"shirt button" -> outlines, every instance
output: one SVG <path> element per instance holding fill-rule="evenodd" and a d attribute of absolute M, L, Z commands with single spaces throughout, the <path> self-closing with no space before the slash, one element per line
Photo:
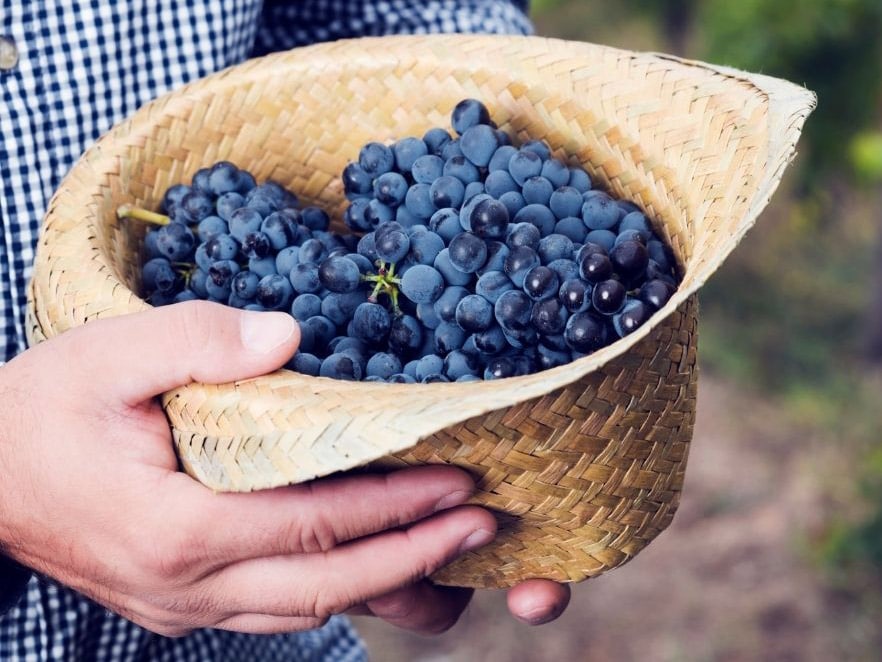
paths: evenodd
<path fill-rule="evenodd" d="M 14 42 L 10 37 L 0 36 L 0 71 L 5 71 L 13 69 L 17 65 L 19 57 L 18 51 Z"/>

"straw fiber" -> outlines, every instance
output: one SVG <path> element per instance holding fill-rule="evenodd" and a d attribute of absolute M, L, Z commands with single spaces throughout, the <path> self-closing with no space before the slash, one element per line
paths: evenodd
<path fill-rule="evenodd" d="M 256 379 L 219 386 L 192 384 L 162 397 L 184 470 L 215 490 L 247 491 L 297 482 L 357 467 L 385 469 L 406 464 L 451 463 L 471 471 L 481 488 L 474 500 L 498 513 L 501 531 L 495 543 L 452 564 L 433 577 L 442 584 L 506 587 L 531 576 L 578 582 L 629 560 L 670 523 L 678 504 L 695 415 L 698 290 L 755 221 L 781 180 L 815 96 L 785 81 L 668 57 L 540 38 L 473 36 L 421 36 L 366 39 L 319 45 L 256 59 L 189 85 L 150 104 L 99 140 L 70 172 L 53 199 L 43 227 L 30 293 L 29 336 L 34 343 L 93 320 L 149 308 L 138 295 L 138 255 L 145 229 L 114 214 L 123 202 L 155 209 L 168 185 L 188 181 L 198 169 L 223 159 L 290 187 L 306 204 L 321 204 L 339 223 L 345 203 L 339 175 L 365 142 L 419 135 L 432 126 L 448 126 L 450 109 L 465 96 L 483 99 L 497 124 L 520 140 L 545 139 L 560 157 L 584 166 L 598 185 L 645 208 L 674 250 L 684 279 L 681 287 L 665 308 L 631 336 L 572 364 L 517 379 L 459 384 L 400 385 L 340 382 L 282 371 Z"/>

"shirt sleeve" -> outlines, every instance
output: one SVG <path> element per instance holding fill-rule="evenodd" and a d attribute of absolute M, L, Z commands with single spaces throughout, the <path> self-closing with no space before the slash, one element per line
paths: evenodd
<path fill-rule="evenodd" d="M 366 36 L 381 36 L 401 34 L 455 33 L 529 35 L 534 31 L 528 16 L 528 0 L 390 0 L 371 2 L 360 0 L 266 0 L 252 56 L 256 56 L 314 43 Z"/>
<path fill-rule="evenodd" d="M 27 584 L 31 576 L 31 571 L 0 553 L 0 617 L 17 603 L 26 589 Z"/>

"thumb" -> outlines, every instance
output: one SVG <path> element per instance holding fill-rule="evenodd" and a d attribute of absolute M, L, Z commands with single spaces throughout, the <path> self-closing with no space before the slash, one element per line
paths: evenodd
<path fill-rule="evenodd" d="M 245 311 L 210 302 L 192 301 L 156 308 L 139 313 L 92 322 L 58 337 L 59 345 L 66 343 L 69 347 L 57 347 L 69 368 L 88 376 L 95 395 L 105 400 L 109 395 L 116 401 L 132 406 L 174 388 L 194 382 L 222 383 L 259 376 L 277 370 L 292 356 L 300 340 L 299 328 L 292 316 L 285 313 Z"/>

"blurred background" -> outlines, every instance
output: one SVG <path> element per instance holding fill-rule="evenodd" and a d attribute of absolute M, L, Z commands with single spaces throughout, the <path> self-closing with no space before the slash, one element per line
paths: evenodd
<path fill-rule="evenodd" d="M 532 0 L 537 34 L 638 50 L 661 51 L 786 78 L 816 91 L 820 104 L 807 123 L 797 159 L 759 222 L 701 293 L 699 412 L 680 509 L 672 526 L 629 564 L 574 587 L 571 606 L 558 621 L 535 629 L 517 624 L 507 615 L 504 591 L 481 591 L 457 626 L 440 638 L 421 638 L 361 618 L 356 620 L 377 662 L 568 661 L 880 660 L 882 647 L 882 2 L 878 0 L 619 0 L 615 3 L 580 0 Z"/>

